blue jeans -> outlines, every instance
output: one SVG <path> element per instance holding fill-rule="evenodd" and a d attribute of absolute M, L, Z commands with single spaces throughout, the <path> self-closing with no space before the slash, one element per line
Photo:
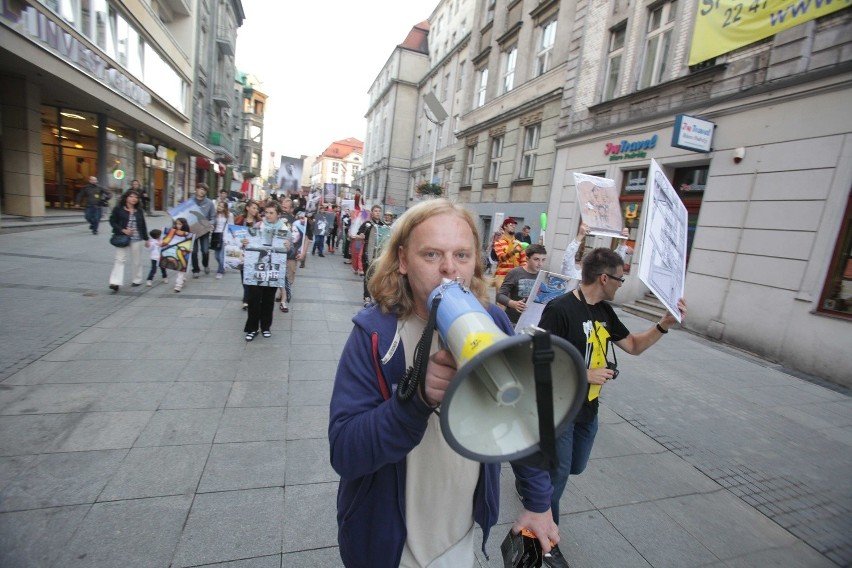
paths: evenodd
<path fill-rule="evenodd" d="M 550 471 L 553 488 L 553 493 L 551 499 L 551 510 L 554 522 L 559 524 L 559 502 L 567 484 L 569 475 L 578 475 L 584 471 L 588 463 L 589 458 L 598 429 L 598 418 L 597 415 L 591 423 L 573 423 L 557 438 L 556 447 L 559 462 L 556 470 Z"/>
<path fill-rule="evenodd" d="M 193 249 L 191 257 L 192 269 L 192 273 L 196 274 L 200 272 L 199 263 L 199 256 L 201 256 L 201 263 L 205 269 L 209 264 L 209 253 L 210 233 L 208 233 L 201 237 L 196 237 L 193 245 Z"/>
<path fill-rule="evenodd" d="M 220 274 L 225 274 L 225 263 L 224 265 L 225 257 L 225 249 L 224 242 L 220 242 L 219 249 L 215 251 L 215 257 L 218 264 L 217 273 Z"/>
<path fill-rule="evenodd" d="M 320 255 L 324 255 L 324 251 L 325 237 L 324 235 L 317 235 L 314 239 L 312 251 L 312 254 L 318 250 Z"/>
<path fill-rule="evenodd" d="M 102 212 L 101 207 L 97 206 L 90 206 L 85 208 L 85 212 L 84 215 L 86 220 L 89 224 L 90 228 L 93 232 L 97 232 Z"/>

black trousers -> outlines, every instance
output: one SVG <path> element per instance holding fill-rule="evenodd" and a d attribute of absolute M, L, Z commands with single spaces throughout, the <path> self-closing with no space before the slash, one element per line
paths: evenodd
<path fill-rule="evenodd" d="M 278 288 L 274 287 L 258 286 L 247 286 L 248 314 L 244 330 L 246 333 L 259 331 L 269 331 L 272 323 L 275 303 L 275 296 Z"/>

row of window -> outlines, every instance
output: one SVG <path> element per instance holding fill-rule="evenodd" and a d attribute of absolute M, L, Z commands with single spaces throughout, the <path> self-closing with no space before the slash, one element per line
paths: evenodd
<path fill-rule="evenodd" d="M 157 52 L 152 46 L 141 38 L 139 32 L 106 0 L 40 0 L 42 4 L 55 13 L 99 48 L 110 58 L 181 113 L 185 111 L 188 89 L 188 85 L 181 77 Z"/>
<path fill-rule="evenodd" d="M 650 8 L 646 25 L 644 49 L 636 89 L 643 89 L 662 83 L 669 70 L 669 61 L 678 0 L 671 0 Z M 623 74 L 622 65 L 628 25 L 624 22 L 610 30 L 606 68 L 601 100 L 606 101 L 615 97 Z"/>
<path fill-rule="evenodd" d="M 553 53 L 556 37 L 557 21 L 554 17 L 539 25 L 536 34 L 536 48 L 532 74 L 534 78 L 542 75 L 553 67 Z M 500 68 L 501 72 L 498 96 L 511 91 L 515 85 L 515 79 L 518 49 L 517 44 L 513 44 L 503 50 L 501 55 Z M 477 108 L 485 104 L 489 75 L 489 70 L 487 64 L 477 69 L 477 80 L 472 107 Z"/>
<path fill-rule="evenodd" d="M 534 175 L 541 132 L 541 124 L 537 123 L 524 127 L 522 151 L 518 179 L 531 179 Z M 499 179 L 504 147 L 505 135 L 491 137 L 489 147 L 484 183 L 496 183 Z M 462 182 L 462 186 L 470 186 L 474 179 L 474 168 L 476 164 L 476 159 L 478 144 L 471 144 L 466 147 Z"/>

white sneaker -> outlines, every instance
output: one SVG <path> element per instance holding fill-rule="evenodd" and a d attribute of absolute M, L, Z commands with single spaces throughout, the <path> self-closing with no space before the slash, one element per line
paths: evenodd
<path fill-rule="evenodd" d="M 174 288 L 174 292 L 178 293 L 181 292 L 181 287 L 177 286 Z"/>
<path fill-rule="evenodd" d="M 152 283 L 153 284 L 151 280 L 149 280 L 146 282 L 146 286 L 148 287 L 152 287 Z"/>
<path fill-rule="evenodd" d="M 162 281 L 164 284 L 168 284 L 168 278 L 166 277 L 165 276 L 162 280 Z"/>
<path fill-rule="evenodd" d="M 223 274 L 219 273 L 216 274 L 216 279 L 221 279 L 223 278 Z"/>

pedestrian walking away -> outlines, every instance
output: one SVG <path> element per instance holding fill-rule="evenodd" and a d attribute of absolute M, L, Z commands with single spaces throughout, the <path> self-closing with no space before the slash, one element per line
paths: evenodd
<path fill-rule="evenodd" d="M 369 290 L 376 304 L 359 312 L 353 319 L 355 325 L 341 355 L 332 392 L 329 419 L 330 464 L 340 476 L 337 513 L 339 551 L 345 567 L 386 568 L 405 566 L 475 566 L 475 523 L 482 528 L 483 549 L 498 518 L 501 464 L 480 464 L 454 452 L 442 435 L 436 410 L 456 372 L 456 363 L 451 353 L 432 342 L 433 350 L 421 360 L 426 378 L 420 393 L 408 398 L 398 396 L 395 387 L 415 359 L 415 349 L 427 327 L 429 294 L 447 278 L 462 281 L 483 305 L 496 324 L 507 334 L 513 333 L 510 322 L 499 308 L 489 303 L 478 257 L 479 239 L 473 218 L 466 209 L 443 198 L 419 203 L 404 213 L 397 221 L 382 255 L 377 259 Z M 560 538 L 548 507 L 552 489 L 547 471 L 512 463 L 512 469 L 523 497 L 523 509 L 511 528 L 517 534 L 524 527 L 536 534 L 545 552 Z"/>
<path fill-rule="evenodd" d="M 130 238 L 129 245 L 124 247 L 114 247 L 114 263 L 109 279 L 109 288 L 116 293 L 124 283 L 125 265 L 129 254 L 131 259 L 131 285 L 135 287 L 141 285 L 143 277 L 142 252 L 143 248 L 148 247 L 149 236 L 143 211 L 140 206 L 141 195 L 136 191 L 131 189 L 122 195 L 118 203 L 112 211 L 110 218 L 110 224 L 114 235 L 124 235 Z"/>

